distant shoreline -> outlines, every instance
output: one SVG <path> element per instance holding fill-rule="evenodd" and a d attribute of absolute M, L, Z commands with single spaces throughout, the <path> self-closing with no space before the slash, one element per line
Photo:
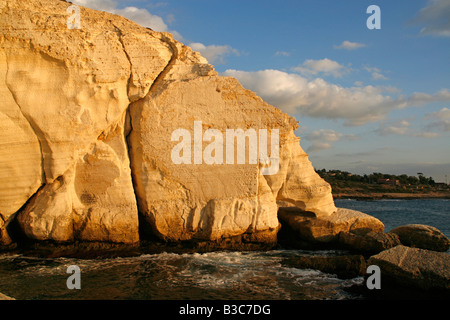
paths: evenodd
<path fill-rule="evenodd" d="M 316 171 L 325 181 L 329 183 L 332 189 L 332 194 L 334 199 L 347 199 L 370 200 L 393 199 L 403 199 L 407 200 L 418 199 L 450 199 L 450 185 L 443 183 L 438 183 L 434 182 L 433 178 L 427 178 L 420 174 L 419 177 L 403 175 L 398 176 L 379 173 L 375 173 L 363 176 L 337 170 L 329 170 L 322 169 Z"/>
<path fill-rule="evenodd" d="M 397 199 L 405 200 L 424 199 L 450 199 L 450 192 L 442 192 L 420 193 L 372 193 L 348 192 L 333 192 L 333 199 L 345 199 L 368 200 L 374 200 Z"/>

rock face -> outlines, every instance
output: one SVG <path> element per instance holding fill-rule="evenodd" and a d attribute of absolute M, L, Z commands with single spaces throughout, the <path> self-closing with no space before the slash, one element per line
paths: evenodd
<path fill-rule="evenodd" d="M 442 232 L 435 228 L 431 226 L 416 224 L 409 224 L 411 225 L 400 226 L 391 230 L 391 233 L 397 234 L 402 244 L 406 246 L 414 247 L 431 250 L 443 252 L 447 251 L 450 247 L 450 241 Z"/>
<path fill-rule="evenodd" d="M 385 280 L 409 287 L 413 287 L 426 290 L 450 290 L 450 255 L 444 253 L 399 245 L 393 248 L 384 251 L 370 258 L 367 264 L 380 266 L 381 276 L 381 283 Z"/>
<path fill-rule="evenodd" d="M 0 5 L 0 124 L 2 134 L 0 141 L 0 233 L 3 244 L 11 241 L 7 229 L 12 220 L 17 220 L 26 237 L 37 240 L 71 241 L 78 240 L 135 243 L 140 239 L 139 229 L 147 229 L 162 239 L 172 241 L 195 239 L 217 241 L 224 238 L 245 234 L 261 242 L 275 241 L 278 228 L 277 201 L 287 202 L 318 217 L 333 217 L 336 210 L 329 185 L 317 175 L 294 134 L 298 122 L 242 87 L 234 78 L 220 77 L 202 56 L 175 40 L 167 33 L 159 33 L 139 26 L 119 16 L 80 7 L 81 29 L 70 29 L 67 24 L 69 3 L 56 0 L 35 0 L 25 1 L 1 0 Z M 236 148 L 224 148 L 235 142 Z M 239 155 L 243 148 L 249 154 Z M 227 134 L 233 130 L 237 137 Z"/>

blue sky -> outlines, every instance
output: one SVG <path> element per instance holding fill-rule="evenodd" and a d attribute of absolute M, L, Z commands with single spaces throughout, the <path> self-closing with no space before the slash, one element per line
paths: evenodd
<path fill-rule="evenodd" d="M 75 0 L 74 3 L 122 15 L 154 30 L 171 32 L 176 38 L 204 55 L 219 73 L 237 78 L 245 87 L 258 93 L 263 99 L 296 118 L 301 126 L 296 133 L 302 138 L 301 143 L 316 168 L 339 169 L 361 174 L 377 172 L 414 175 L 419 172 L 443 182 L 450 179 L 450 0 L 348 0 L 344 1 L 326 0 L 267 1 L 263 0 L 168 0 L 156 1 Z M 381 29 L 367 29 L 366 22 L 371 15 L 365 12 L 370 5 L 378 5 L 381 12 Z"/>

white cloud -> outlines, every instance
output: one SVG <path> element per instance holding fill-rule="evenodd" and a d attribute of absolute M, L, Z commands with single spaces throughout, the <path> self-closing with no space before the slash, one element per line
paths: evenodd
<path fill-rule="evenodd" d="M 427 138 L 427 139 L 431 138 L 435 138 L 440 136 L 440 134 L 434 132 L 430 132 L 428 131 L 426 132 L 422 132 L 414 133 L 413 136 L 416 137 Z"/>
<path fill-rule="evenodd" d="M 380 135 L 384 136 L 392 134 L 402 135 L 406 135 L 409 131 L 410 127 L 410 122 L 406 120 L 401 120 L 392 124 L 386 125 L 381 125 L 379 129 L 377 131 Z"/>
<path fill-rule="evenodd" d="M 285 51 L 277 51 L 275 54 L 275 56 L 283 56 L 287 57 L 290 56 L 290 53 Z"/>
<path fill-rule="evenodd" d="M 168 32 L 168 27 L 162 18 L 156 15 L 151 14 L 145 9 L 141 9 L 134 7 L 127 7 L 123 9 L 114 9 L 110 11 L 110 12 L 124 17 L 135 22 L 141 26 L 150 28 L 155 31 L 160 32 Z"/>
<path fill-rule="evenodd" d="M 364 68 L 367 72 L 371 73 L 371 75 L 373 80 L 387 80 L 388 78 L 382 74 L 380 69 L 375 67 L 371 67 L 365 66 Z"/>
<path fill-rule="evenodd" d="M 174 23 L 176 20 L 174 15 L 172 14 L 168 14 L 166 18 L 166 21 L 170 24 Z"/>
<path fill-rule="evenodd" d="M 207 59 L 209 63 L 213 63 L 220 64 L 224 63 L 224 57 L 228 55 L 234 54 L 235 55 L 239 55 L 238 51 L 230 46 L 226 45 L 209 45 L 207 46 L 201 43 L 190 43 L 190 47 L 195 51 L 197 51 L 201 53 L 203 57 Z"/>
<path fill-rule="evenodd" d="M 447 89 L 443 89 L 438 92 L 434 94 L 430 94 L 418 92 L 413 93 L 408 99 L 408 105 L 413 106 L 420 106 L 424 105 L 428 103 L 437 102 L 449 102 L 450 100 L 450 91 Z"/>
<path fill-rule="evenodd" d="M 440 110 L 441 111 L 431 113 L 426 116 L 425 119 L 431 119 L 431 123 L 427 126 L 430 128 L 435 129 L 439 129 L 443 131 L 450 132 L 450 109 L 445 107 Z"/>
<path fill-rule="evenodd" d="M 293 68 L 292 70 L 300 73 L 304 75 L 316 75 L 322 73 L 325 75 L 331 75 L 335 77 L 340 77 L 344 74 L 348 72 L 348 69 L 344 66 L 335 61 L 326 58 L 319 60 L 306 60 L 303 64 Z"/>
<path fill-rule="evenodd" d="M 92 9 L 104 11 L 122 16 L 128 19 L 133 21 L 142 26 L 150 28 L 155 31 L 162 32 L 168 32 L 168 26 L 161 17 L 152 14 L 145 9 L 141 9 L 136 7 L 131 6 L 120 9 L 117 8 L 117 2 L 112 0 L 73 0 L 73 3 L 79 5 L 87 7 Z"/>
<path fill-rule="evenodd" d="M 364 47 L 366 47 L 366 45 L 362 43 L 352 42 L 345 40 L 347 41 L 343 41 L 340 45 L 336 45 L 332 46 L 336 49 L 354 50 L 357 49 Z"/>
<path fill-rule="evenodd" d="M 95 10 L 99 10 L 108 12 L 113 9 L 117 7 L 117 2 L 113 0 L 72 0 L 71 2 L 74 4 L 90 8 Z"/>
<path fill-rule="evenodd" d="M 307 135 L 306 135 L 305 139 L 312 140 L 318 140 L 330 142 L 334 142 L 339 140 L 342 138 L 343 134 L 330 129 L 319 129 L 321 130 L 316 130 Z"/>
<path fill-rule="evenodd" d="M 336 119 L 343 119 L 346 125 L 357 126 L 381 120 L 393 110 L 403 108 L 407 105 L 403 97 L 392 97 L 385 94 L 388 90 L 382 87 L 369 86 L 357 87 L 344 87 L 327 82 L 320 78 L 309 80 L 297 74 L 289 73 L 277 70 L 266 70 L 251 72 L 232 70 L 227 70 L 222 75 L 235 77 L 247 88 L 254 91 L 269 103 L 288 113 L 319 118 Z"/>
<path fill-rule="evenodd" d="M 382 136 L 393 135 L 397 135 L 417 137 L 424 138 L 435 138 L 441 136 L 437 133 L 428 131 L 418 131 L 411 128 L 411 123 L 407 120 L 400 120 L 393 123 L 385 124 L 380 125 L 380 128 L 376 132 Z"/>
<path fill-rule="evenodd" d="M 311 153 L 318 152 L 324 150 L 331 149 L 332 147 L 333 146 L 329 143 L 317 141 L 315 142 L 313 142 L 311 146 L 306 150 L 306 152 Z"/>
<path fill-rule="evenodd" d="M 319 129 L 321 130 L 316 130 L 304 136 L 304 139 L 313 143 L 308 147 L 307 152 L 317 152 L 322 150 L 331 149 L 332 147 L 332 143 L 344 139 L 351 141 L 357 140 L 359 138 L 353 134 L 347 135 L 343 134 L 330 129 Z"/>
<path fill-rule="evenodd" d="M 419 12 L 417 16 L 411 22 L 418 25 L 424 25 L 419 34 L 426 35 L 441 36 L 446 37 L 450 37 L 450 1 L 446 0 L 429 0 L 426 7 L 422 8 Z"/>

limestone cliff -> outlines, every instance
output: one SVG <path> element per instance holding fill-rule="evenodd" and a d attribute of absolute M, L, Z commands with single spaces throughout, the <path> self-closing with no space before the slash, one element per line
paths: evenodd
<path fill-rule="evenodd" d="M 80 7 L 81 29 L 67 27 L 69 2 L 56 0 L 0 0 L 0 180 L 0 240 L 4 244 L 11 242 L 8 225 L 16 220 L 26 237 L 37 240 L 72 241 L 77 240 L 134 243 L 139 242 L 140 230 L 147 229 L 164 240 L 173 241 L 196 239 L 213 241 L 244 234 L 250 235 L 254 241 L 266 242 L 275 241 L 278 228 L 277 201 L 286 202 L 322 217 L 336 212 L 330 186 L 317 175 L 294 133 L 298 123 L 293 118 L 264 102 L 254 93 L 245 89 L 233 78 L 219 76 L 202 56 L 176 40 L 168 33 L 158 33 L 115 15 Z M 216 147 L 211 155 L 217 160 L 222 152 L 224 161 L 209 163 L 200 157 L 230 129 L 270 133 L 266 140 L 279 133 L 279 151 L 275 160 L 273 147 L 270 161 L 277 161 L 277 170 L 265 175 L 266 164 L 252 160 L 252 142 L 244 143 L 248 152 L 243 163 L 224 160 L 230 151 Z M 178 129 L 192 137 L 189 147 L 193 157 L 183 152 L 184 162 L 173 161 L 173 152 L 179 142 L 172 137 Z M 239 159 L 239 150 L 234 150 L 230 158 Z M 261 154 L 261 135 L 257 154 Z"/>

